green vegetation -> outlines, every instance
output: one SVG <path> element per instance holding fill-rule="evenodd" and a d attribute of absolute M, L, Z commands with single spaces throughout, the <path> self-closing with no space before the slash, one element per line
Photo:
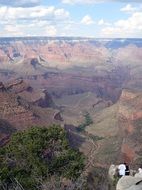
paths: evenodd
<path fill-rule="evenodd" d="M 42 184 L 50 180 L 50 178 L 57 176 L 61 178 L 65 178 L 73 180 L 79 177 L 84 167 L 84 156 L 78 151 L 70 148 L 67 140 L 65 131 L 60 126 L 54 125 L 48 128 L 38 127 L 34 127 L 22 132 L 18 132 L 12 135 L 10 142 L 4 147 L 0 149 L 0 181 L 5 184 L 9 184 L 12 179 L 16 179 L 24 188 L 28 190 L 32 190 L 41 189 Z"/>
<path fill-rule="evenodd" d="M 87 112 L 85 112 L 84 117 L 84 122 L 78 126 L 77 131 L 80 132 L 84 132 L 86 127 L 94 123 L 93 122 L 93 121 L 89 113 Z"/>

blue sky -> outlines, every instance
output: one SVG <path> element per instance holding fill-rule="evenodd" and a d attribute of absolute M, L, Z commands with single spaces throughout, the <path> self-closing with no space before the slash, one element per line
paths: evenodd
<path fill-rule="evenodd" d="M 75 36 L 90 37 L 123 38 L 138 38 L 142 37 L 142 5 L 141 0 L 0 0 L 0 37 L 9 36 Z"/>

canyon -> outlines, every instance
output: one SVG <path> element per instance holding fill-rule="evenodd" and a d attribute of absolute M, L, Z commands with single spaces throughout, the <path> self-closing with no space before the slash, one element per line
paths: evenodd
<path fill-rule="evenodd" d="M 110 164 L 126 161 L 133 167 L 137 166 L 141 163 L 142 147 L 141 149 L 142 105 L 142 79 L 141 75 L 142 69 L 142 39 L 103 39 L 81 38 L 70 38 L 27 37 L 23 38 L 0 38 L 0 126 L 0 144 L 3 144 L 12 133 L 17 130 L 22 130 L 33 125 L 42 125 L 47 126 L 53 123 L 57 123 L 66 129 L 70 142 L 73 146 L 78 147 L 88 158 L 89 162 L 88 166 L 89 172 L 95 167 L 108 168 Z M 93 122 L 84 128 L 86 129 L 80 134 L 76 129 L 84 122 L 84 112 L 88 112 Z"/>

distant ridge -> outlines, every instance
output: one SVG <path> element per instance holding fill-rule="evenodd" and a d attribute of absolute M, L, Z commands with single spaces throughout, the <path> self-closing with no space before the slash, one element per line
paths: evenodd
<path fill-rule="evenodd" d="M 136 45 L 138 47 L 142 47 L 142 38 L 103 38 L 85 37 L 71 37 L 73 36 L 67 37 L 63 36 L 59 37 L 39 36 L 29 36 L 25 37 L 0 37 L 0 46 L 3 45 L 9 44 L 17 42 L 23 42 L 26 44 L 31 44 L 36 42 L 40 43 L 55 42 L 59 43 L 63 41 L 66 42 L 88 42 L 94 45 L 103 45 L 107 48 L 112 48 L 116 49 L 120 47 L 124 47 L 130 44 Z"/>

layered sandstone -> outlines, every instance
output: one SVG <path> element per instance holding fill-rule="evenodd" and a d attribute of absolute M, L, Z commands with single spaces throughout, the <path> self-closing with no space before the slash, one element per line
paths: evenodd
<path fill-rule="evenodd" d="M 24 128 L 30 125 L 36 121 L 37 119 L 33 112 L 31 111 L 29 106 L 27 102 L 24 101 L 18 96 L 14 93 L 11 92 L 1 84 L 0 93 L 0 102 L 1 100 L 0 108 L 0 118 L 9 122 L 12 126 L 17 127 L 22 129 L 24 126 Z"/>
<path fill-rule="evenodd" d="M 33 41 L 25 43 L 21 40 L 21 41 L 14 42 L 12 41 L 6 45 L 5 44 L 1 44 L 0 58 L 1 62 L 9 63 L 9 61 L 12 61 L 17 64 L 19 59 L 38 59 L 46 66 L 51 66 L 49 67 L 57 66 L 61 68 L 71 66 L 75 64 L 77 65 L 84 64 L 84 66 L 88 66 L 85 64 L 101 63 L 106 62 L 108 59 L 110 55 L 109 51 L 103 46 L 97 47 L 92 44 L 92 43 L 85 41 L 87 42 L 82 42 L 78 41 L 74 42 L 70 41 L 55 41 L 53 40 L 49 41 L 45 40 L 44 42 L 37 41 Z"/>

